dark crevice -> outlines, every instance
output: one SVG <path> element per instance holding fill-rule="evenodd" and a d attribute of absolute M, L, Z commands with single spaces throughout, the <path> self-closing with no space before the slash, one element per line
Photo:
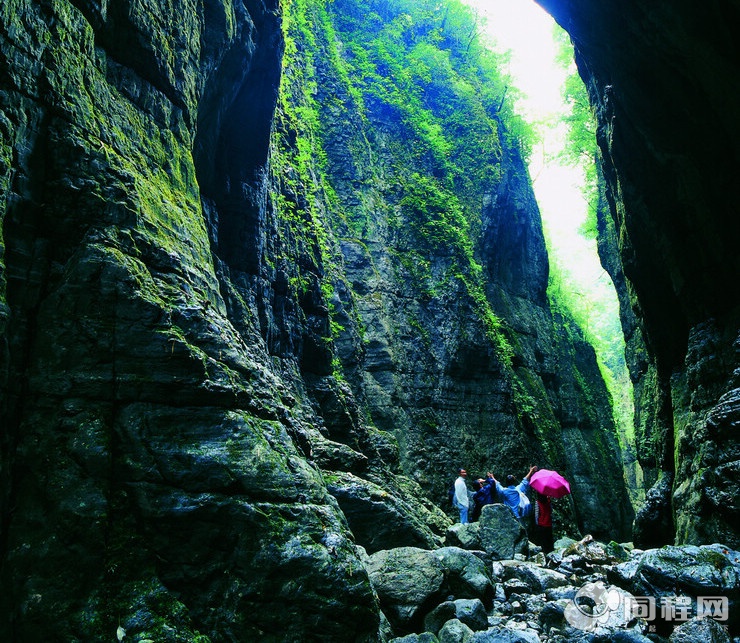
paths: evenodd
<path fill-rule="evenodd" d="M 7 285 L 7 319 L 2 369 L 3 391 L 0 397 L 0 416 L 4 420 L 0 433 L 0 583 L 5 589 L 0 604 L 9 601 L 13 606 L 11 583 L 7 582 L 5 565 L 7 560 L 9 535 L 15 510 L 18 484 L 24 473 L 15 458 L 22 439 L 22 426 L 29 402 L 33 401 L 29 392 L 29 377 L 31 353 L 37 331 L 36 324 L 37 312 L 47 287 L 49 243 L 45 238 L 43 225 L 44 194 L 47 170 L 46 166 L 49 118 L 43 113 L 35 125 L 35 136 L 28 146 L 23 163 L 27 172 L 16 174 L 3 223 L 2 238 L 5 244 L 5 266 Z M 9 607 L 0 611 L 8 621 L 0 623 L 0 634 L 8 628 L 12 628 L 13 610 Z"/>
<path fill-rule="evenodd" d="M 194 147 L 195 166 L 202 194 L 211 202 L 211 242 L 216 256 L 233 270 L 257 274 L 259 270 L 267 195 L 266 179 L 270 137 L 281 71 L 282 43 L 276 36 L 280 33 L 277 15 L 267 14 L 259 23 L 253 24 L 249 35 L 232 47 L 208 82 L 204 95 L 199 105 L 198 131 Z"/>

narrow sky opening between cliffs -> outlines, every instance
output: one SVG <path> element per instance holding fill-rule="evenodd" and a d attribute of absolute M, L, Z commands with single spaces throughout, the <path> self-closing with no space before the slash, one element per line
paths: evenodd
<path fill-rule="evenodd" d="M 588 339 L 595 349 L 601 370 L 613 399 L 614 415 L 622 446 L 628 487 L 632 490 L 639 488 L 639 468 L 634 462 L 633 393 L 624 358 L 624 338 L 619 319 L 619 305 L 612 281 L 600 264 L 594 235 L 584 234 L 584 229 L 588 229 L 589 199 L 587 184 L 587 155 L 578 163 L 569 162 L 563 157 L 567 128 L 566 120 L 572 112 L 565 99 L 566 80 L 576 73 L 569 39 L 549 15 L 532 0 L 465 0 L 479 12 L 485 23 L 482 29 L 490 38 L 494 49 L 501 53 L 508 52 L 509 67 L 507 71 L 517 91 L 516 108 L 520 115 L 535 127 L 539 140 L 529 159 L 529 169 L 542 218 L 549 253 L 551 274 L 549 289 L 551 297 L 569 308 L 582 327 Z M 569 47 L 569 55 L 563 56 L 564 47 Z"/>

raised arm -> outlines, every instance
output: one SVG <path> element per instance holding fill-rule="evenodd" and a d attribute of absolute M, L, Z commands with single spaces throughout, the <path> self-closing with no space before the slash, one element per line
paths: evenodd
<path fill-rule="evenodd" d="M 495 479 L 493 473 L 489 472 L 487 473 L 487 477 L 495 486 L 496 492 L 497 494 L 501 494 L 503 492 L 503 488 L 499 481 Z"/>

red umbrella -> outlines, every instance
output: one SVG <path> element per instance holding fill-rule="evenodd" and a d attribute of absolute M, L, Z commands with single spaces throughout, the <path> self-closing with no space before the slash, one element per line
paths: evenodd
<path fill-rule="evenodd" d="M 569 482 L 565 478 L 555 471 L 544 469 L 540 469 L 531 476 L 530 483 L 531 487 L 543 495 L 555 498 L 560 498 L 571 493 Z"/>

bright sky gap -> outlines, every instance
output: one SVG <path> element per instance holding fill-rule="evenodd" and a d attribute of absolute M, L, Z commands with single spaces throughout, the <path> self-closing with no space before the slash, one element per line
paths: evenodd
<path fill-rule="evenodd" d="M 529 167 L 546 234 L 556 262 L 577 260 L 578 266 L 570 265 L 580 291 L 591 291 L 592 285 L 608 278 L 599 263 L 594 242 L 584 238 L 577 232 L 587 215 L 587 205 L 582 194 L 583 173 L 580 169 L 563 165 L 554 158 L 563 146 L 564 127 L 561 123 L 566 113 L 561 94 L 567 71 L 556 63 L 556 47 L 553 36 L 554 20 L 532 0 L 467 0 L 468 4 L 477 8 L 488 19 L 485 28 L 498 51 L 510 51 L 510 67 L 508 71 L 523 96 L 517 100 L 517 110 L 528 122 L 537 124 L 543 142 L 534 148 Z"/>
<path fill-rule="evenodd" d="M 516 100 L 516 111 L 529 122 L 537 125 L 542 142 L 534 148 L 529 164 L 529 170 L 540 211 L 550 254 L 551 269 L 558 267 L 580 304 L 588 310 L 590 328 L 585 331 L 601 336 L 609 343 L 618 343 L 618 349 L 623 353 L 624 342 L 619 321 L 619 308 L 615 290 L 610 278 L 600 265 L 595 242 L 578 233 L 587 216 L 588 205 L 583 195 L 584 174 L 581 168 L 567 166 L 557 158 L 564 141 L 564 116 L 568 113 L 563 98 L 563 87 L 569 71 L 557 63 L 557 47 L 553 31 L 558 28 L 549 14 L 532 0 L 465 0 L 470 7 L 475 7 L 486 20 L 484 30 L 491 39 L 494 49 L 510 53 L 508 73 L 522 96 Z M 622 365 L 619 373 L 612 373 L 617 383 L 611 390 L 618 411 L 615 415 L 623 440 L 631 441 L 633 412 L 631 383 L 626 371 L 626 366 Z"/>

